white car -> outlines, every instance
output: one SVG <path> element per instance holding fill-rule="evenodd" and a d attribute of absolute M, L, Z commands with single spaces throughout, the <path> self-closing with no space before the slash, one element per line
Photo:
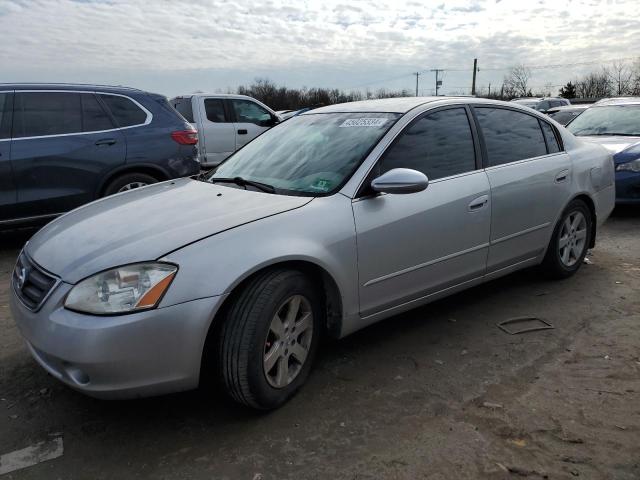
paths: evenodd
<path fill-rule="evenodd" d="M 260 134 L 278 123 L 280 119 L 274 111 L 264 104 L 253 98 L 243 95 L 221 94 L 192 94 L 172 98 L 169 103 L 189 122 L 197 129 L 199 138 L 199 147 L 202 167 L 209 168 L 217 166 L 230 155 Z"/>

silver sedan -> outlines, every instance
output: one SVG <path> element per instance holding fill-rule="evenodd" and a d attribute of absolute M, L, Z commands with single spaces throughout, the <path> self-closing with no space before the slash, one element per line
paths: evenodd
<path fill-rule="evenodd" d="M 232 399 L 258 409 L 276 408 L 292 396 L 307 379 L 321 336 L 342 337 L 382 319 L 520 269 L 540 264 L 546 273 L 560 279 L 573 275 L 596 240 L 596 230 L 614 208 L 614 173 L 611 155 L 601 146 L 582 142 L 548 117 L 516 104 L 469 98 L 430 97 L 379 100 L 328 106 L 296 116 L 258 137 L 208 174 L 160 183 L 102 199 L 64 215 L 38 232 L 22 250 L 13 273 L 11 307 L 17 324 L 37 362 L 59 380 L 89 395 L 106 398 L 152 395 L 194 388 L 204 381 L 219 378 Z"/>

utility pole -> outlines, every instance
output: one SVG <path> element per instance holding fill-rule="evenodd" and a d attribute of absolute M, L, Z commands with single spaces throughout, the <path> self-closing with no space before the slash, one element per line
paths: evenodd
<path fill-rule="evenodd" d="M 473 76 L 471 93 L 473 95 L 477 94 L 476 93 L 476 82 L 477 62 L 477 58 L 474 58 L 473 69 Z"/>
<path fill-rule="evenodd" d="M 491 84 L 489 81 L 488 88 L 488 97 L 492 96 L 491 95 Z"/>
<path fill-rule="evenodd" d="M 415 72 L 416 78 L 416 91 L 415 96 L 417 97 L 419 96 L 418 92 L 419 84 L 419 80 L 420 72 Z"/>
<path fill-rule="evenodd" d="M 439 88 L 442 84 L 442 82 L 443 81 L 439 80 L 439 73 L 445 71 L 442 69 L 433 69 L 430 71 L 435 72 L 435 95 L 438 96 L 438 92 Z"/>

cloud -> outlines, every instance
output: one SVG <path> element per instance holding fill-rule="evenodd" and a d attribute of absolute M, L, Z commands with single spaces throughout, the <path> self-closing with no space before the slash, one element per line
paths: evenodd
<path fill-rule="evenodd" d="M 640 52 L 640 4 L 636 1 L 572 1 L 568 9 L 565 2 L 538 2 L 526 7 L 524 3 L 487 1 L 449 1 L 442 3 L 384 0 L 319 0 L 291 1 L 193 0 L 186 2 L 163 0 L 3 0 L 0 4 L 0 30 L 4 35 L 0 47 L 0 81 L 28 80 L 105 81 L 100 78 L 123 78 L 146 89 L 158 84 L 174 93 L 188 88 L 211 89 L 193 84 L 193 78 L 206 78 L 217 89 L 265 74 L 292 86 L 309 85 L 347 87 L 378 78 L 384 78 L 421 69 L 470 66 L 473 58 L 480 58 L 481 81 L 497 81 L 505 72 L 483 73 L 482 66 L 504 66 L 516 63 L 535 64 L 587 61 L 604 61 Z M 445 73 L 445 84 L 460 83 L 470 75 L 453 72 Z M 550 79 L 574 74 L 574 69 L 545 75 Z M 162 78 L 173 79 L 169 85 Z M 413 84 L 410 75 L 405 83 Z"/>

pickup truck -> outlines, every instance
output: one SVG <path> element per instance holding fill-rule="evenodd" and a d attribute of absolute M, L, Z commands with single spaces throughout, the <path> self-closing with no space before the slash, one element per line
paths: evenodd
<path fill-rule="evenodd" d="M 230 155 L 263 132 L 278 123 L 280 119 L 274 111 L 256 99 L 244 95 L 222 94 L 199 94 L 177 96 L 168 102 L 190 123 L 195 127 L 198 132 L 201 163 L 203 168 L 211 168 L 217 166 Z"/>

